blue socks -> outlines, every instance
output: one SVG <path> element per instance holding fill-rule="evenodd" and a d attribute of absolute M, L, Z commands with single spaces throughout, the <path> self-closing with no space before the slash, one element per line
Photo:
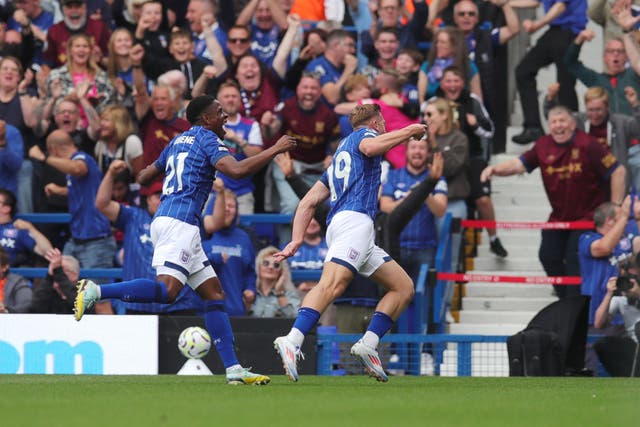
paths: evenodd
<path fill-rule="evenodd" d="M 225 368 L 228 368 L 235 365 L 239 365 L 234 347 L 234 337 L 228 315 L 224 310 L 224 301 L 205 300 L 205 321 L 206 327 L 219 354 Z"/>
<path fill-rule="evenodd" d="M 394 323 L 394 321 L 386 314 L 382 312 L 376 311 L 373 315 L 367 330 L 372 332 L 380 338 L 381 338 L 390 330 Z"/>
<path fill-rule="evenodd" d="M 129 302 L 150 302 L 167 303 L 167 290 L 164 283 L 148 279 L 133 279 L 133 280 L 105 285 L 100 285 L 101 299 L 118 299 Z"/>
<path fill-rule="evenodd" d="M 298 311 L 298 315 L 294 323 L 293 327 L 299 330 L 303 335 L 307 335 L 316 324 L 320 317 L 320 313 L 312 308 L 305 307 L 301 307 Z"/>

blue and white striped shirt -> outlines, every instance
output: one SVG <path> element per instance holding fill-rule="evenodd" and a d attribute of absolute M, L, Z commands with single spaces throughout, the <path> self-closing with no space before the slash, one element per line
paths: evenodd
<path fill-rule="evenodd" d="M 157 217 L 164 216 L 173 218 L 200 227 L 202 211 L 210 192 L 215 175 L 215 164 L 222 158 L 230 154 L 228 150 L 215 133 L 200 126 L 195 126 L 187 131 L 175 137 L 163 151 L 155 162 L 155 166 L 160 170 L 165 171 L 161 203 L 155 215 Z"/>
<path fill-rule="evenodd" d="M 381 179 L 381 162 L 382 156 L 367 157 L 359 149 L 360 142 L 365 138 L 375 138 L 378 134 L 375 130 L 368 128 L 359 128 L 341 141 L 334 155 L 332 163 L 322 176 L 321 180 L 325 186 L 330 189 L 330 211 L 327 218 L 328 225 L 335 214 L 342 211 L 353 211 L 367 214 L 373 221 L 378 208 L 378 195 Z"/>

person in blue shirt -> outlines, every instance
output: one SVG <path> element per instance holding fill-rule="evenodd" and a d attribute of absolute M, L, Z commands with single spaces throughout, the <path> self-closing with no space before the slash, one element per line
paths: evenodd
<path fill-rule="evenodd" d="M 156 270 L 156 281 L 143 278 L 99 286 L 89 280 L 78 281 L 78 295 L 75 302 L 75 317 L 79 321 L 85 312 L 102 298 L 114 298 L 132 302 L 172 302 L 186 283 L 195 290 L 204 301 L 205 323 L 224 365 L 228 384 L 266 384 L 271 381 L 269 377 L 251 372 L 240 365 L 235 352 L 233 334 L 228 316 L 224 309 L 224 294 L 221 284 L 203 250 L 200 235 L 202 220 L 202 211 L 217 170 L 237 179 L 256 172 L 280 153 L 295 148 L 296 142 L 292 137 L 283 136 L 272 147 L 239 162 L 229 155 L 229 150 L 221 143 L 225 133 L 224 127 L 227 117 L 218 101 L 211 96 L 203 95 L 193 99 L 187 109 L 187 120 L 193 125 L 190 129 L 175 137 L 162 152 L 157 160 L 145 168 L 137 177 L 140 185 L 147 185 L 161 174 L 165 173 L 161 202 L 150 226 L 150 235 L 154 245 L 153 266 Z"/>
<path fill-rule="evenodd" d="M 298 381 L 297 360 L 302 356 L 300 349 L 305 336 L 316 324 L 321 314 L 335 298 L 341 295 L 356 273 L 369 277 L 388 290 L 378 305 L 365 334 L 351 349 L 351 354 L 360 360 L 368 373 L 379 381 L 388 381 L 376 349 L 380 339 L 387 332 L 413 298 L 414 288 L 410 277 L 385 251 L 375 245 L 374 217 L 377 211 L 380 183 L 382 155 L 390 149 L 406 141 L 411 137 L 422 138 L 428 129 L 426 125 L 414 124 L 385 134 L 385 122 L 377 104 L 357 105 L 349 116 L 354 132 L 340 142 L 329 168 L 301 201 L 294 216 L 292 240 L 283 250 L 274 255 L 275 261 L 281 261 L 294 255 L 302 244 L 304 233 L 317 206 L 329 198 L 330 209 L 327 219 L 327 235 L 328 251 L 319 282 L 305 297 L 289 335 L 275 338 L 274 345 L 282 360 L 286 373 L 292 381 Z"/>
<path fill-rule="evenodd" d="M 18 128 L 0 119 L 0 187 L 8 190 L 17 195 L 18 184 L 17 174 L 22 165 L 23 159 L 23 139 Z"/>
<path fill-rule="evenodd" d="M 203 249 L 220 278 L 225 294 L 225 310 L 231 316 L 245 316 L 248 308 L 254 302 L 256 290 L 255 252 L 249 234 L 238 226 L 238 206 L 236 195 L 230 189 L 224 189 L 224 200 L 222 205 L 224 209 L 224 218 L 222 228 L 212 233 L 210 238 L 202 242 Z M 211 228 L 207 226 L 209 222 L 205 220 L 205 232 L 212 232 Z M 204 211 L 212 214 L 214 209 L 208 208 Z"/>
<path fill-rule="evenodd" d="M 138 277 L 154 280 L 156 275 L 152 265 L 153 247 L 150 235 L 150 226 L 153 216 L 159 207 L 162 190 L 162 182 L 158 181 L 153 182 L 146 191 L 146 208 L 141 208 L 120 203 L 112 199 L 113 188 L 119 174 L 129 169 L 123 160 L 117 159 L 111 163 L 101 183 L 96 196 L 96 206 L 118 229 L 124 231 L 123 244 L 123 263 L 122 280 L 132 280 Z M 151 313 L 194 314 L 202 311 L 202 300 L 190 287 L 186 286 L 181 290 L 173 304 L 167 304 L 152 302 L 145 303 L 127 302 L 123 303 L 123 307 L 127 312 L 144 313 Z"/>
<path fill-rule="evenodd" d="M 109 220 L 95 207 L 95 197 L 102 178 L 101 173 L 96 162 L 93 157 L 86 153 L 78 150 L 69 134 L 63 130 L 58 129 L 49 134 L 46 140 L 48 154 L 46 156 L 37 145 L 32 147 L 29 153 L 31 157 L 48 165 L 66 175 L 66 187 L 51 183 L 46 186 L 45 193 L 67 196 L 69 209 L 71 216 L 70 227 L 71 237 L 64 245 L 63 254 L 75 257 L 80 263 L 81 268 L 85 269 L 100 268 L 111 268 L 116 249 L 116 241 L 112 234 Z M 96 313 L 112 314 L 110 302 L 105 302 L 96 308 Z"/>
<path fill-rule="evenodd" d="M 447 186 L 445 177 L 441 177 L 432 192 L 426 199 L 419 210 L 404 228 L 399 237 L 400 253 L 399 262 L 416 284 L 420 269 L 423 263 L 434 266 L 437 243 L 437 232 L 435 218 L 444 215 L 447 205 Z M 429 149 L 427 140 L 410 139 L 407 144 L 406 156 L 407 162 L 406 166 L 400 169 L 390 170 L 386 181 L 382 187 L 382 194 L 380 200 L 380 210 L 389 213 L 395 209 L 415 186 L 429 177 Z"/>
<path fill-rule="evenodd" d="M 25 264 L 30 265 L 28 261 L 30 257 L 27 253 L 35 253 L 43 257 L 53 247 L 48 239 L 31 223 L 22 219 L 12 220 L 17 210 L 17 203 L 15 194 L 6 189 L 0 187 L 0 247 L 5 250 L 9 258 L 9 264 L 13 267 Z"/>
<path fill-rule="evenodd" d="M 595 313 L 607 291 L 607 282 L 609 278 L 618 275 L 618 264 L 640 250 L 640 239 L 637 222 L 630 219 L 632 200 L 631 196 L 627 196 L 620 207 L 610 201 L 602 204 L 594 212 L 595 231 L 588 231 L 579 236 L 578 251 L 582 281 L 581 288 L 581 295 L 590 295 L 589 325 L 594 325 Z M 633 199 L 633 218 L 640 218 L 640 202 L 637 197 Z"/>

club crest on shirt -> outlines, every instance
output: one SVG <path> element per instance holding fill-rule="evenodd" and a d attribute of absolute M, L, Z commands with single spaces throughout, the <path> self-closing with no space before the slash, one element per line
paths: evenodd
<path fill-rule="evenodd" d="M 357 260 L 359 256 L 359 252 L 356 250 L 352 248 L 349 248 L 348 255 L 347 255 L 350 260 L 355 261 Z"/>
<path fill-rule="evenodd" d="M 8 228 L 3 231 L 3 235 L 9 238 L 13 238 L 17 237 L 18 231 L 19 230 L 15 229 Z"/>
<path fill-rule="evenodd" d="M 324 132 L 325 127 L 325 123 L 323 122 L 315 122 L 315 131 L 316 133 L 320 133 Z"/>
<path fill-rule="evenodd" d="M 190 254 L 184 250 L 181 250 L 180 255 L 180 261 L 185 264 L 188 263 L 190 256 Z"/>
<path fill-rule="evenodd" d="M 580 150 L 577 148 L 573 148 L 571 152 L 571 158 L 572 160 L 576 160 L 579 159 L 580 154 Z"/>

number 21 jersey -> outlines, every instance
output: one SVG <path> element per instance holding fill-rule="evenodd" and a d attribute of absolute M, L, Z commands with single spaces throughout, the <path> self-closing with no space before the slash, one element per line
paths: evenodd
<path fill-rule="evenodd" d="M 364 138 L 375 138 L 378 134 L 375 130 L 368 128 L 359 128 L 343 139 L 340 143 L 335 153 L 331 164 L 323 174 L 321 180 L 326 187 L 330 189 L 330 211 L 327 218 L 327 224 L 329 224 L 334 215 L 342 211 L 353 211 L 366 214 L 373 220 L 377 211 L 378 203 L 378 193 L 380 186 L 382 156 L 367 157 L 359 149 L 359 144 Z"/>
<path fill-rule="evenodd" d="M 175 137 L 160 155 L 154 164 L 158 169 L 165 172 L 161 203 L 154 217 L 165 216 L 170 217 L 196 226 L 200 226 L 203 207 L 209 195 L 215 175 L 215 165 L 221 158 L 231 154 L 215 133 L 200 126 L 195 126 L 187 131 Z"/>

